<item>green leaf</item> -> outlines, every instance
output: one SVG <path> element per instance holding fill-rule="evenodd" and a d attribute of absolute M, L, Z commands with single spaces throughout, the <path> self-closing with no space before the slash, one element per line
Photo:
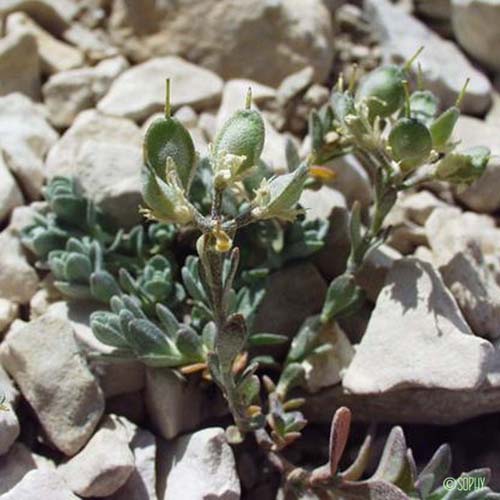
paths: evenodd
<path fill-rule="evenodd" d="M 248 338 L 248 342 L 249 346 L 274 345 L 285 343 L 289 340 L 288 336 L 271 333 L 258 333 L 252 335 Z"/>
<path fill-rule="evenodd" d="M 351 273 L 346 273 L 333 280 L 328 289 L 324 305 L 321 314 L 321 321 L 324 323 L 328 322 L 342 314 L 347 314 L 361 302 L 364 296 L 363 292 L 359 286 L 355 283 L 355 278 Z"/>
<path fill-rule="evenodd" d="M 135 319 L 130 322 L 130 334 L 127 338 L 129 344 L 137 355 L 142 357 L 147 356 L 168 356 L 177 353 L 172 350 L 173 345 L 159 328 L 155 324 L 148 320 L 144 319 Z"/>
<path fill-rule="evenodd" d="M 220 365 L 224 371 L 229 371 L 231 368 L 235 358 L 243 350 L 245 343 L 247 334 L 245 321 L 243 316 L 240 314 L 233 314 L 228 320 L 222 330 L 217 333 L 215 341 L 215 346 Z"/>
<path fill-rule="evenodd" d="M 70 253 L 67 258 L 65 264 L 65 274 L 69 282 L 70 281 L 74 281 L 82 283 L 88 283 L 91 274 L 93 270 L 90 260 L 87 256 L 81 254 L 75 253 Z"/>
<path fill-rule="evenodd" d="M 181 327 L 177 335 L 177 341 L 176 343 L 177 347 L 183 356 L 187 357 L 191 361 L 204 361 L 203 350 L 203 345 L 200 337 L 195 331 L 190 328 L 186 327 Z"/>
<path fill-rule="evenodd" d="M 90 289 L 93 297 L 101 302 L 108 303 L 114 295 L 120 295 L 121 290 L 113 276 L 108 272 L 104 270 L 91 273 L 90 280 Z"/>

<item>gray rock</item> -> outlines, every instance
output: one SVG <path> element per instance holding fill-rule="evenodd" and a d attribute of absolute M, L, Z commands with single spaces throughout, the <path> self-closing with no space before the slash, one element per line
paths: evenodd
<path fill-rule="evenodd" d="M 86 60 L 92 63 L 96 63 L 108 58 L 119 56 L 120 52 L 113 44 L 106 30 L 100 29 L 90 29 L 82 24 L 73 22 L 62 34 L 62 38 L 73 45 L 79 48 L 85 55 Z"/>
<path fill-rule="evenodd" d="M 347 204 L 344 195 L 340 192 L 326 185 L 322 185 L 318 190 L 306 189 L 302 192 L 299 202 L 302 208 L 306 211 L 305 216 L 307 220 L 325 219 L 329 218 L 334 208 L 347 208 Z"/>
<path fill-rule="evenodd" d="M 190 106 L 197 110 L 209 107 L 218 102 L 222 90 L 223 82 L 217 75 L 208 70 L 196 66 L 178 57 L 166 57 L 149 60 L 126 71 L 114 82 L 109 91 L 98 104 L 98 109 L 105 114 L 124 117 L 138 121 L 142 121 L 154 113 L 163 110 L 165 103 L 165 78 L 169 77 L 171 81 L 171 104 L 174 109 L 186 105 Z"/>
<path fill-rule="evenodd" d="M 199 427 L 201 423 L 211 417 L 224 415 L 227 411 L 226 404 L 219 392 L 212 391 L 210 387 L 202 385 L 198 379 L 191 377 L 187 379 L 168 369 L 146 368 L 145 401 L 147 412 L 151 420 L 154 430 L 165 439 L 171 439 L 182 433 L 193 430 Z"/>
<path fill-rule="evenodd" d="M 15 179 L 6 164 L 3 155 L 1 148 L 0 150 L 0 221 L 4 221 L 10 214 L 15 207 L 22 205 L 24 201 L 22 193 Z"/>
<path fill-rule="evenodd" d="M 433 388 L 453 390 L 473 390 L 485 382 L 487 369 L 493 354 L 493 348 L 490 343 L 473 335 L 454 300 L 437 273 L 430 264 L 406 257 L 396 262 L 388 273 L 385 286 L 380 293 L 366 332 L 342 381 L 345 389 L 355 394 L 375 394 L 397 389 L 410 388 Z"/>
<path fill-rule="evenodd" d="M 35 470 L 27 473 L 19 483 L 7 493 L 2 496 L 2 500 L 37 500 L 41 499 L 60 500 L 78 500 L 78 497 L 70 491 L 62 478 L 55 471 L 47 470 Z"/>
<path fill-rule="evenodd" d="M 496 72 L 500 71 L 500 61 L 493 47 L 497 47 L 500 43 L 500 33 L 498 29 L 500 22 L 500 3 L 496 0 L 451 0 L 452 12 L 452 18 L 453 30 L 457 40 L 464 49 L 487 68 Z"/>
<path fill-rule="evenodd" d="M 497 211 L 500 207 L 500 139 L 497 127 L 474 118 L 461 115 L 456 126 L 454 136 L 456 139 L 461 141 L 460 149 L 464 149 L 480 145 L 488 146 L 493 154 L 484 173 L 473 185 L 461 192 L 456 193 L 456 197 L 469 208 L 477 212 L 490 213 Z"/>
<path fill-rule="evenodd" d="M 445 21 L 450 19 L 451 13 L 451 0 L 415 0 L 415 8 L 418 14 L 432 19 L 441 20 Z"/>
<path fill-rule="evenodd" d="M 139 128 L 131 121 L 125 118 L 105 116 L 94 110 L 88 110 L 80 113 L 71 126 L 49 152 L 46 164 L 46 171 L 49 178 L 60 175 L 69 175 L 74 177 L 84 193 L 92 199 L 123 226 L 130 226 L 139 221 L 138 207 L 141 202 L 140 187 L 140 170 L 142 163 L 142 135 Z"/>
<path fill-rule="evenodd" d="M 128 445 L 129 435 L 126 427 L 117 416 L 109 415 L 104 420 L 94 435 L 79 453 L 58 467 L 58 471 L 73 492 L 83 497 L 106 497 L 114 493 L 127 482 L 134 469 L 134 457 Z"/>
<path fill-rule="evenodd" d="M 13 321 L 18 317 L 19 313 L 19 305 L 11 300 L 4 298 L 0 298 L 0 334 L 4 333 L 8 328 Z"/>
<path fill-rule="evenodd" d="M 5 398 L 3 405 L 7 408 L 0 412 L 0 455 L 7 453 L 19 435 L 20 431 L 20 427 L 18 419 L 14 409 L 15 404 L 18 398 L 18 392 L 14 387 L 12 382 L 0 364 L 0 398 Z M 1 465 L 0 467 L 0 474 L 1 472 Z"/>
<path fill-rule="evenodd" d="M 67 44 L 57 39 L 42 28 L 28 16 L 22 12 L 15 12 L 8 16 L 6 24 L 6 30 L 8 34 L 13 33 L 29 33 L 35 38 L 40 59 L 42 73 L 47 74 L 51 74 L 81 66 L 84 64 L 84 56 L 78 49 Z"/>
<path fill-rule="evenodd" d="M 71 125 L 79 112 L 95 106 L 100 98 L 106 93 L 113 82 L 129 65 L 124 57 L 119 56 L 101 62 L 94 67 L 88 67 L 61 72 L 52 76 L 42 88 L 45 104 L 47 108 L 51 122 L 58 127 L 66 127 Z"/>
<path fill-rule="evenodd" d="M 44 113 L 24 95 L 16 93 L 0 98 L 0 147 L 3 151 L 6 164 L 20 183 L 25 193 L 32 199 L 39 198 L 44 180 L 44 159 L 51 146 L 58 140 L 58 134 L 46 121 Z"/>
<path fill-rule="evenodd" d="M 421 46 L 425 44 L 425 48 L 418 60 L 421 66 L 424 85 L 438 95 L 444 108 L 454 103 L 464 84 L 467 77 L 471 80 L 461 106 L 464 112 L 472 114 L 482 114 L 490 107 L 492 87 L 487 78 L 470 64 L 454 43 L 441 38 L 415 18 L 407 14 L 386 0 L 365 0 L 365 4 L 367 15 L 381 38 L 384 58 L 389 61 L 403 62 L 410 59 Z M 414 73 L 417 69 L 416 63 L 413 68 Z"/>
<path fill-rule="evenodd" d="M 240 498 L 241 490 L 232 449 L 226 440 L 223 428 L 212 427 L 181 437 L 170 443 L 163 443 L 159 450 L 159 480 L 158 491 L 160 500 L 172 500 L 182 498 L 187 498 L 195 500 L 236 500 Z"/>
<path fill-rule="evenodd" d="M 23 395 L 31 405 L 50 441 L 60 450 L 67 455 L 73 455 L 84 446 L 91 436 L 103 412 L 104 402 L 102 394 L 95 379 L 79 352 L 70 323 L 47 314 L 19 329 L 11 329 L 4 340 L 0 352 L 0 359 L 4 367 L 17 383 Z"/>
<path fill-rule="evenodd" d="M 0 75 L 2 75 L 0 82 L 0 96 L 16 92 L 22 93 L 35 100 L 39 99 L 40 95 L 40 62 L 37 50 L 37 43 L 35 38 L 31 34 L 24 32 L 18 32 L 6 36 L 0 40 Z"/>
<path fill-rule="evenodd" d="M 406 213 L 409 219 L 415 223 L 423 226 L 433 211 L 439 208 L 450 207 L 447 204 L 438 198 L 432 193 L 426 190 L 404 195 L 400 194 L 397 203 Z"/>

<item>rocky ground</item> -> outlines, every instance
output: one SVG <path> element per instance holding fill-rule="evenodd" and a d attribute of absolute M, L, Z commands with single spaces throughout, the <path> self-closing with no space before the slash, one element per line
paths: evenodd
<path fill-rule="evenodd" d="M 426 47 L 419 59 L 425 84 L 439 96 L 443 107 L 453 104 L 467 76 L 470 80 L 455 136 L 466 145 L 489 145 L 494 155 L 484 177 L 463 193 L 435 184 L 400 197 L 387 223 L 394 227 L 390 240 L 371 255 L 361 281 L 371 301 L 360 314 L 341 323 L 343 333 L 334 354 L 310 369 L 307 417 L 312 423 L 293 458 L 310 465 L 322 462 L 327 452 L 327 424 L 338 404 L 350 406 L 358 423 L 351 446 L 359 445 L 366 421 L 378 420 L 382 437 L 388 422 L 403 423 L 415 456 L 424 461 L 441 441 L 452 443 L 455 472 L 485 466 L 492 468 L 492 489 L 500 490 L 500 230 L 496 221 L 500 207 L 500 56 L 500 2 L 488 0 L 401 0 L 396 6 L 387 0 L 346 1 L 338 0 L 215 0 L 162 2 L 154 0 L 4 0 L 0 2 L 0 220 L 0 380 L 8 411 L 0 411 L 0 496 L 1 500 L 96 498 L 122 500 L 224 498 L 275 498 L 279 478 L 250 442 L 234 451 L 224 439 L 225 410 L 213 387 L 179 379 L 174 373 L 151 369 L 135 362 L 115 365 L 93 362 L 84 354 L 91 348 L 100 349 L 87 322 L 93 303 L 65 301 L 34 267 L 34 259 L 21 246 L 20 231 L 44 205 L 40 200 L 45 181 L 59 175 L 75 176 L 84 193 L 128 227 L 139 221 L 141 147 L 143 132 L 163 106 L 165 76 L 173 79 L 172 105 L 176 115 L 190 129 L 200 153 L 206 151 L 218 126 L 242 103 L 249 84 L 252 88 L 254 105 L 264 112 L 267 136 L 263 159 L 278 172 L 284 171 L 287 138 L 305 151 L 308 113 L 328 100 L 329 88 L 341 71 L 348 76 L 355 62 L 360 75 L 383 61 L 406 61 L 422 44 Z M 325 248 L 313 258 L 274 273 L 256 323 L 273 326 L 273 332 L 292 336 L 306 317 L 319 311 L 329 281 L 344 269 L 347 245 L 347 211 L 357 199 L 366 209 L 371 203 L 370 179 L 353 156 L 333 163 L 337 176 L 331 185 L 301 199 L 310 217 L 330 218 L 331 227 Z M 307 298 L 292 285 L 299 282 L 308 291 Z"/>

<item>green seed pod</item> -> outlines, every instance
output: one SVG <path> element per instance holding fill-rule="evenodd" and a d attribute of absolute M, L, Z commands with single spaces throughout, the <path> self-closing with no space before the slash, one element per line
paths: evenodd
<path fill-rule="evenodd" d="M 426 160 L 432 149 L 432 138 L 429 129 L 421 122 L 413 118 L 400 118 L 390 132 L 388 141 L 392 151 L 393 158 L 401 163 L 402 168 L 413 168 Z"/>
<path fill-rule="evenodd" d="M 446 110 L 431 123 L 430 130 L 434 148 L 439 151 L 443 150 L 450 139 L 456 124 L 460 115 L 460 110 L 455 105 Z"/>
<path fill-rule="evenodd" d="M 487 148 L 482 146 L 477 146 L 460 153 L 451 153 L 446 155 L 437 165 L 435 173 L 436 180 L 446 181 L 455 184 L 466 186 L 471 184 L 481 176 L 486 168 L 492 152 Z"/>
<path fill-rule="evenodd" d="M 218 133 L 215 139 L 213 149 L 214 158 L 219 158 L 223 153 L 241 157 L 245 157 L 244 161 L 239 165 L 237 175 L 241 174 L 258 163 L 264 145 L 265 133 L 264 123 L 259 113 L 254 110 L 246 109 L 235 112 L 224 124 L 222 128 Z"/>
<path fill-rule="evenodd" d="M 178 176 L 184 188 L 187 188 L 190 182 L 195 164 L 195 148 L 191 137 L 187 129 L 175 118 L 167 116 L 156 119 L 149 127 L 145 135 L 144 144 L 144 161 L 152 167 L 160 178 L 165 179 L 165 169 L 167 158 L 171 157 L 175 164 Z"/>
<path fill-rule="evenodd" d="M 404 70 L 400 67 L 395 65 L 389 65 L 381 67 L 367 75 L 360 85 L 356 97 L 358 99 L 366 99 L 371 119 L 378 116 L 383 118 L 389 116 L 395 112 L 403 105 L 405 97 L 405 92 L 403 82 L 405 78 Z"/>

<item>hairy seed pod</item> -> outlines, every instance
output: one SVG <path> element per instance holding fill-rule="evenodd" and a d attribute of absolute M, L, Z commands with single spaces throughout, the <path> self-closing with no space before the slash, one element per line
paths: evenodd
<path fill-rule="evenodd" d="M 430 130 L 434 148 L 439 151 L 443 149 L 451 138 L 454 128 L 460 115 L 460 111 L 457 106 L 452 106 L 435 119 L 430 126 Z"/>
<path fill-rule="evenodd" d="M 429 155 L 432 149 L 432 138 L 429 129 L 421 122 L 413 118 L 400 118 L 392 129 L 389 135 L 388 141 L 392 151 L 393 158 L 401 163 L 402 168 L 411 168 L 416 166 L 425 161 Z"/>
<path fill-rule="evenodd" d="M 165 179 L 165 170 L 167 158 L 171 157 L 175 164 L 178 176 L 184 188 L 188 187 L 193 171 L 195 164 L 195 148 L 191 137 L 187 129 L 175 118 L 167 116 L 158 118 L 150 125 L 145 134 L 144 147 L 144 161 L 152 167 L 160 178 Z"/>
<path fill-rule="evenodd" d="M 246 109 L 235 112 L 224 124 L 222 128 L 218 133 L 215 139 L 213 150 L 215 159 L 224 152 L 225 153 L 237 156 L 244 156 L 245 159 L 238 169 L 238 173 L 242 173 L 257 164 L 263 149 L 265 136 L 264 123 L 259 113 L 254 110 Z"/>
<path fill-rule="evenodd" d="M 383 118 L 389 116 L 395 112 L 403 105 L 405 97 L 405 92 L 403 83 L 406 78 L 402 68 L 395 65 L 388 65 L 380 68 L 367 75 L 358 88 L 357 99 L 366 99 L 369 112 L 371 118 L 378 116 Z"/>

